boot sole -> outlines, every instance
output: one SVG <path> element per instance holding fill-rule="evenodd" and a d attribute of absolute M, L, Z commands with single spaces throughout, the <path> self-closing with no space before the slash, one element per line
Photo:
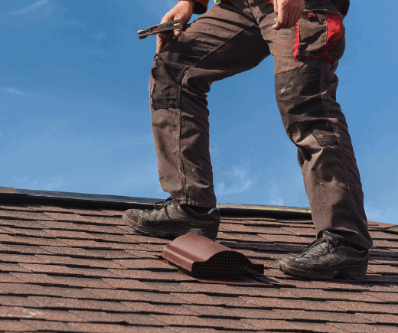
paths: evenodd
<path fill-rule="evenodd" d="M 355 265 L 351 265 L 349 268 L 343 269 L 324 271 L 319 272 L 315 271 L 303 270 L 293 267 L 279 261 L 278 265 L 278 269 L 279 269 L 286 274 L 293 276 L 303 277 L 311 279 L 332 279 L 338 276 L 347 276 L 355 280 L 360 279 L 366 276 L 367 264 Z"/>
<path fill-rule="evenodd" d="M 203 236 L 208 238 L 215 241 L 218 231 L 220 222 L 214 221 L 211 225 L 198 228 L 193 221 L 165 221 L 164 224 L 167 224 L 167 228 L 161 225 L 153 227 L 144 226 L 131 220 L 124 214 L 122 218 L 124 222 L 130 226 L 135 230 L 140 233 L 151 237 L 160 238 L 173 239 L 186 234 L 194 234 Z"/>

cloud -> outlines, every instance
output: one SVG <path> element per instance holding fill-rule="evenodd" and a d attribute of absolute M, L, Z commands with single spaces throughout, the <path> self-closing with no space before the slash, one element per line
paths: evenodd
<path fill-rule="evenodd" d="M 17 7 L 16 10 L 5 12 L 0 12 L 0 22 L 9 25 L 16 26 L 20 29 L 33 24 L 38 24 L 42 25 L 44 23 L 53 26 L 61 26 L 85 28 L 85 25 L 73 18 L 66 18 L 67 10 L 63 8 L 63 2 L 61 1 L 56 2 L 51 0 L 38 0 L 32 4 L 21 8 Z"/>
<path fill-rule="evenodd" d="M 11 88 L 6 88 L 8 89 L 4 89 L 4 91 L 15 94 L 20 95 L 25 95 L 24 93 L 17 89 Z"/>
<path fill-rule="evenodd" d="M 227 180 L 222 182 L 217 183 L 215 186 L 216 195 L 220 196 L 241 193 L 246 192 L 256 184 L 256 182 L 251 175 L 250 168 L 248 165 L 239 165 L 241 166 L 236 166 L 230 171 L 224 173 L 221 176 L 227 177 Z"/>
<path fill-rule="evenodd" d="M 28 13 L 32 12 L 38 9 L 43 7 L 48 4 L 48 0 L 39 0 L 31 5 L 24 8 L 10 13 L 11 15 L 18 16 L 24 15 Z"/>
<path fill-rule="evenodd" d="M 63 178 L 56 176 L 50 177 L 50 179 L 46 179 L 32 178 L 24 176 L 20 177 L 21 176 L 14 176 L 13 178 L 12 187 L 22 189 L 40 190 L 51 191 L 61 191 L 66 188 L 67 182 Z"/>
<path fill-rule="evenodd" d="M 381 221 L 382 219 L 382 214 L 380 210 L 376 208 L 370 207 L 366 205 L 365 206 L 365 210 L 367 217 L 368 220 L 373 221 Z"/>
<path fill-rule="evenodd" d="M 279 188 L 274 180 L 272 180 L 270 185 L 268 189 L 268 196 L 267 200 L 265 204 L 267 205 L 282 206 L 284 205 L 284 201 L 281 195 L 281 191 L 280 186 Z"/>
<path fill-rule="evenodd" d="M 106 39 L 107 38 L 107 34 L 106 30 L 103 30 L 103 31 L 96 34 L 90 37 L 93 39 L 98 41 L 102 41 Z"/>
<path fill-rule="evenodd" d="M 169 11 L 176 5 L 176 1 L 174 0 L 151 1 L 142 0 L 139 3 L 144 9 L 148 11 L 154 16 L 158 18 L 159 20 Z M 136 2 L 136 0 L 133 1 Z"/>

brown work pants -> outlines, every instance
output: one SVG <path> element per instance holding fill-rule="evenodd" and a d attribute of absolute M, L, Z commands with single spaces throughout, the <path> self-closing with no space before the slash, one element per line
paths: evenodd
<path fill-rule="evenodd" d="M 335 74 L 337 63 L 344 53 L 344 29 L 340 15 L 330 0 L 306 0 L 305 9 L 296 28 L 277 31 L 272 28 L 276 17 L 273 6 L 265 0 L 231 0 L 213 7 L 189 26 L 178 39 L 173 40 L 156 56 L 150 81 L 152 127 L 157 157 L 160 182 L 164 191 L 169 192 L 178 203 L 208 207 L 216 207 L 209 147 L 209 127 L 206 95 L 209 91 L 211 83 L 256 67 L 263 59 L 272 54 L 275 62 L 275 78 L 276 96 L 285 129 L 290 139 L 298 148 L 298 158 L 310 204 L 313 220 L 319 236 L 324 229 L 344 236 L 347 240 L 367 248 L 373 246 L 368 232 L 360 178 L 345 118 L 336 100 L 337 78 Z"/>

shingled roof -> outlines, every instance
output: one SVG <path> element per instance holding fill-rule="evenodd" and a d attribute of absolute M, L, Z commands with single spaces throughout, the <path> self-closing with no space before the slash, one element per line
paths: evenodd
<path fill-rule="evenodd" d="M 153 200 L 28 191 L 0 187 L 0 331 L 47 332 L 199 332 L 235 331 L 292 332 L 398 332 L 398 225 L 368 222 L 375 246 L 371 251 L 371 260 L 367 277 L 360 281 L 339 280 L 327 281 L 311 281 L 289 277 L 276 269 L 277 260 L 303 250 L 315 238 L 309 210 L 292 208 L 222 205 L 222 225 L 216 241 L 266 265 L 264 277 L 247 276 L 237 282 L 213 283 L 185 275 L 161 259 L 161 252 L 170 241 L 138 235 L 121 221 L 122 212 L 129 207 L 148 207 Z"/>

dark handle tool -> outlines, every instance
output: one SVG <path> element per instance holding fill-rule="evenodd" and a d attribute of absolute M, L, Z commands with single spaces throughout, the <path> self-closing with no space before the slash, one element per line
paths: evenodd
<path fill-rule="evenodd" d="M 140 30 L 138 31 L 138 35 L 140 39 L 144 39 L 150 35 L 155 35 L 165 33 L 170 33 L 177 29 L 181 29 L 184 27 L 181 25 L 176 25 L 174 24 L 181 23 L 181 19 L 177 19 L 179 20 L 176 20 L 153 26 L 146 29 Z"/>

